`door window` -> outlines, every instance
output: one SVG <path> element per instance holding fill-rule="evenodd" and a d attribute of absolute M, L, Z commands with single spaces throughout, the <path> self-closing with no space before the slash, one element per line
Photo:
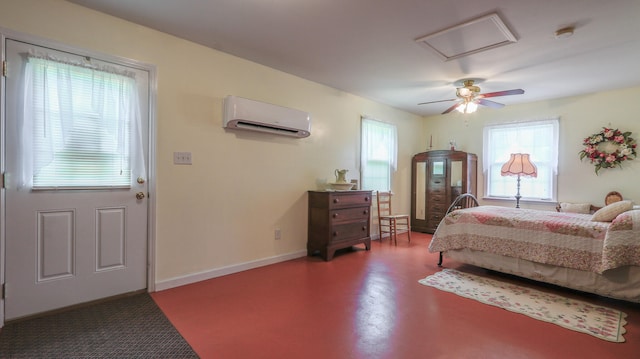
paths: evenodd
<path fill-rule="evenodd" d="M 136 136 L 140 136 L 140 113 L 135 75 L 132 71 L 121 70 L 113 66 L 99 65 L 90 60 L 82 62 L 56 58 L 50 56 L 29 54 L 25 68 L 24 105 L 25 112 L 21 130 L 23 159 L 22 180 L 23 186 L 35 189 L 68 188 L 130 188 L 133 160 L 141 161 L 142 151 L 140 141 Z M 145 177 L 141 172 L 135 175 Z"/>

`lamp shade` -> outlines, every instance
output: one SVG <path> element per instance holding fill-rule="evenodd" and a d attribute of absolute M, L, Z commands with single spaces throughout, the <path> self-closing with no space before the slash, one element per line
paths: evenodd
<path fill-rule="evenodd" d="M 510 155 L 509 161 L 502 166 L 501 171 L 501 176 L 517 175 L 524 176 L 537 177 L 537 167 L 530 161 L 529 154 L 515 153 Z"/>

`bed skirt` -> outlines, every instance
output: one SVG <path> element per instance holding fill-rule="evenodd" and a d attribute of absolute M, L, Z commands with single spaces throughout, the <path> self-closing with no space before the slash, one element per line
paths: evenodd
<path fill-rule="evenodd" d="M 516 258 L 503 256 L 491 253 L 466 249 L 450 250 L 444 253 L 444 257 L 457 261 L 496 271 L 510 274 L 534 280 L 617 299 L 640 303 L 640 266 L 625 266 L 605 271 L 603 274 L 533 262 Z"/>

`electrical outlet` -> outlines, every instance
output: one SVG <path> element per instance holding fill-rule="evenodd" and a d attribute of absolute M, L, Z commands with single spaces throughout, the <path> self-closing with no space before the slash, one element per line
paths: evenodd
<path fill-rule="evenodd" d="M 191 152 L 174 152 L 173 155 L 173 162 L 174 164 L 183 165 L 191 165 L 192 161 Z"/>
<path fill-rule="evenodd" d="M 278 228 L 276 228 L 274 232 L 274 236 L 276 240 L 282 239 L 281 238 L 281 230 Z"/>

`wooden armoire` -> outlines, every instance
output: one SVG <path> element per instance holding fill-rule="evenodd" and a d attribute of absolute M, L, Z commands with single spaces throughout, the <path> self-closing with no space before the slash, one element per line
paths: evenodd
<path fill-rule="evenodd" d="M 411 224 L 412 230 L 429 233 L 434 233 L 439 223 L 445 215 L 448 208 L 458 195 L 465 193 L 471 193 L 477 196 L 477 155 L 461 151 L 439 150 L 433 150 L 414 155 L 412 162 L 412 191 Z"/>

